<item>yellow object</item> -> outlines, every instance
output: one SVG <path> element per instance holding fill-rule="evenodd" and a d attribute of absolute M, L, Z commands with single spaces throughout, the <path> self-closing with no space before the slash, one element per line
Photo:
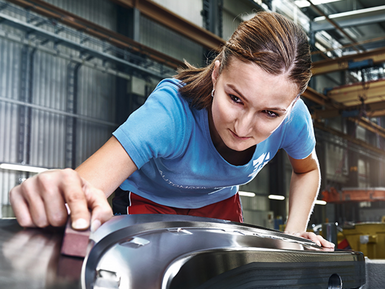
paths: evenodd
<path fill-rule="evenodd" d="M 356 224 L 351 228 L 343 228 L 343 234 L 349 243 L 349 244 L 354 251 L 361 251 L 364 255 L 370 259 L 385 259 L 385 223 L 380 222 L 376 223 L 360 223 Z"/>
<path fill-rule="evenodd" d="M 345 237 L 342 232 L 338 232 L 337 235 L 337 244 L 338 244 L 344 240 L 345 238 Z"/>

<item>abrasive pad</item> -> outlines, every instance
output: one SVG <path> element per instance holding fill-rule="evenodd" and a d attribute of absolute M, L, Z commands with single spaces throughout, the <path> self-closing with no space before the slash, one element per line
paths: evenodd
<path fill-rule="evenodd" d="M 78 257 L 84 258 L 86 256 L 87 252 L 88 245 L 89 243 L 90 229 L 80 231 L 78 230 L 74 230 L 71 225 L 71 220 L 69 216 L 68 219 L 65 230 L 61 250 L 61 254 L 69 256 Z"/>

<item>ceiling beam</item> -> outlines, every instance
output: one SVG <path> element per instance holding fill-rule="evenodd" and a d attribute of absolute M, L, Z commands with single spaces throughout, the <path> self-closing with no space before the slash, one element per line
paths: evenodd
<path fill-rule="evenodd" d="M 328 91 L 327 96 L 335 101 L 343 104 L 348 107 L 362 104 L 362 101 L 365 105 L 367 104 L 376 102 L 385 101 L 385 80 L 378 80 L 376 81 L 364 82 L 356 83 L 348 85 L 338 87 Z"/>
<path fill-rule="evenodd" d="M 365 149 L 367 149 L 376 153 L 380 155 L 385 156 L 385 151 L 370 144 L 362 140 L 356 138 L 337 130 L 330 127 L 324 126 L 326 125 L 322 122 L 316 121 L 314 123 L 314 127 L 322 130 L 342 138 L 348 141 L 358 145 Z"/>
<path fill-rule="evenodd" d="M 126 48 L 132 51 L 145 55 L 151 59 L 175 69 L 184 65 L 183 61 L 176 59 L 137 42 L 128 37 L 122 35 L 115 32 L 78 16 L 58 7 L 40 0 L 8 0 L 8 1 L 30 10 L 37 13 L 56 20 L 75 29 L 77 29 L 95 37 L 106 41 L 121 48 Z"/>
<path fill-rule="evenodd" d="M 379 6 L 368 8 L 350 11 L 336 14 L 328 15 L 329 18 L 337 23 L 339 27 L 344 28 L 355 26 L 366 25 L 385 21 L 385 5 Z M 334 29 L 334 26 L 330 23 L 327 20 L 324 16 L 316 17 L 312 23 L 311 28 L 313 32 Z"/>
<path fill-rule="evenodd" d="M 361 61 L 371 59 L 374 65 L 376 64 L 380 64 L 385 62 L 385 48 L 381 48 L 373 50 L 350 55 L 342 56 L 343 57 L 328 60 L 324 60 L 313 62 L 312 72 L 313 76 L 339 71 L 345 70 L 349 69 L 349 63 Z"/>
<path fill-rule="evenodd" d="M 185 19 L 176 14 L 153 1 L 145 0 L 109 0 L 124 7 L 138 9 L 144 16 L 170 29 L 210 50 L 218 50 L 218 48 L 225 44 L 225 40 L 211 32 Z"/>
<path fill-rule="evenodd" d="M 319 119 L 335 117 L 342 115 L 346 112 L 346 115 L 353 115 L 357 116 L 359 115 L 362 108 L 362 106 L 360 105 L 356 105 L 354 106 L 346 107 L 342 109 L 340 108 L 329 109 L 321 110 L 315 110 L 312 114 L 313 119 Z M 385 114 L 385 104 L 384 100 L 379 102 L 372 103 L 365 105 L 365 111 L 367 116 L 369 117 L 373 117 L 384 116 Z"/>
<path fill-rule="evenodd" d="M 313 119 L 318 119 L 336 117 L 342 115 L 355 116 L 359 116 L 361 111 L 362 107 L 361 105 L 354 105 L 352 106 L 346 107 L 342 109 L 340 108 L 328 109 L 322 110 L 318 109 L 313 111 L 312 115 Z M 385 114 L 385 104 L 384 100 L 379 102 L 375 102 L 365 105 L 365 112 L 367 117 L 375 117 L 384 116 Z"/>
<path fill-rule="evenodd" d="M 320 54 L 323 56 L 326 56 L 325 52 L 333 51 L 345 48 L 348 48 L 352 46 L 354 44 L 345 44 L 347 45 L 342 45 L 338 47 L 328 48 L 321 51 L 320 50 L 314 51 L 311 52 L 311 55 L 315 55 Z M 383 41 L 385 40 L 385 36 L 379 36 L 381 37 L 370 38 L 372 39 L 363 40 L 356 43 L 360 45 L 364 44 L 372 44 L 373 47 L 375 45 L 372 43 Z M 329 56 L 328 58 L 327 56 L 326 58 L 330 60 Z M 365 45 L 367 46 L 369 45 Z"/>
<path fill-rule="evenodd" d="M 383 110 L 376 110 L 368 113 L 367 111 L 367 116 L 370 117 L 374 117 L 372 118 L 378 117 L 385 116 L 385 109 L 381 109 Z"/>
<path fill-rule="evenodd" d="M 353 122 L 354 122 L 358 125 L 384 138 L 385 138 L 385 129 L 382 127 L 366 118 L 362 117 L 356 118 L 349 117 L 348 119 Z"/>
<path fill-rule="evenodd" d="M 325 14 L 322 10 L 315 5 L 313 4 L 311 0 L 306 0 L 310 3 L 311 7 L 324 17 L 328 22 L 345 36 L 352 44 L 356 44 L 357 43 L 355 39 L 354 39 L 341 28 L 336 22 L 329 18 L 329 16 Z M 358 52 L 361 50 L 355 46 L 357 45 L 353 45 L 352 48 Z M 365 50 L 364 48 L 363 50 Z"/>

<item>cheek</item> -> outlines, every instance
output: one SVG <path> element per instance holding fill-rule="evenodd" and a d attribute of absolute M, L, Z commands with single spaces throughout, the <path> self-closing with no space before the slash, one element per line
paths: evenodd
<path fill-rule="evenodd" d="M 214 101 L 213 103 L 212 110 L 212 114 L 215 127 L 218 128 L 222 126 L 226 123 L 229 122 L 230 118 L 229 109 L 228 110 L 224 104 L 223 106 L 223 102 Z"/>
<path fill-rule="evenodd" d="M 254 128 L 255 134 L 261 138 L 265 138 L 264 139 L 271 135 L 280 125 L 281 123 L 281 121 L 268 121 L 258 120 L 260 121 L 256 121 Z"/>

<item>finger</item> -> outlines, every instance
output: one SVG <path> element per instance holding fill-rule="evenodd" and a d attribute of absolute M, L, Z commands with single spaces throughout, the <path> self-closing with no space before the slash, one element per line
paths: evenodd
<path fill-rule="evenodd" d="M 319 246 L 321 246 L 321 243 L 318 237 L 314 233 L 310 232 L 305 232 L 306 236 L 306 238 L 307 238 L 314 242 Z"/>
<path fill-rule="evenodd" d="M 91 187 L 86 183 L 84 188 L 89 207 L 91 211 L 91 231 L 95 231 L 99 226 L 110 219 L 113 215 L 111 207 L 108 202 L 105 196 L 104 192 L 98 189 Z"/>
<path fill-rule="evenodd" d="M 334 248 L 335 246 L 335 244 L 333 243 L 328 241 L 321 236 L 319 235 L 316 236 L 318 237 L 320 241 L 322 246 L 328 248 Z"/>
<path fill-rule="evenodd" d="M 79 175 L 74 171 L 70 169 L 66 169 L 61 172 L 62 181 L 59 188 L 63 193 L 63 197 L 69 208 L 71 212 L 71 218 L 72 228 L 76 230 L 83 230 L 87 229 L 90 225 L 90 213 L 88 209 L 87 201 L 83 189 L 83 182 Z"/>
<path fill-rule="evenodd" d="M 64 226 L 66 223 L 68 216 L 68 212 L 65 203 L 64 198 L 56 186 L 50 185 L 45 184 L 45 185 L 42 184 L 41 192 L 44 203 L 48 221 L 50 225 L 57 227 Z"/>
<path fill-rule="evenodd" d="M 21 193 L 20 185 L 18 186 L 13 188 L 9 193 L 10 201 L 13 211 L 18 222 L 22 227 L 35 227 L 35 225 L 32 220 L 32 218 L 30 214 L 28 205 Z"/>
<path fill-rule="evenodd" d="M 20 187 L 22 194 L 26 201 L 33 222 L 36 226 L 41 228 L 46 227 L 49 225 L 46 213 L 44 204 L 40 194 L 39 187 L 37 184 L 39 181 L 37 177 L 40 175 L 27 180 L 22 183 Z"/>

